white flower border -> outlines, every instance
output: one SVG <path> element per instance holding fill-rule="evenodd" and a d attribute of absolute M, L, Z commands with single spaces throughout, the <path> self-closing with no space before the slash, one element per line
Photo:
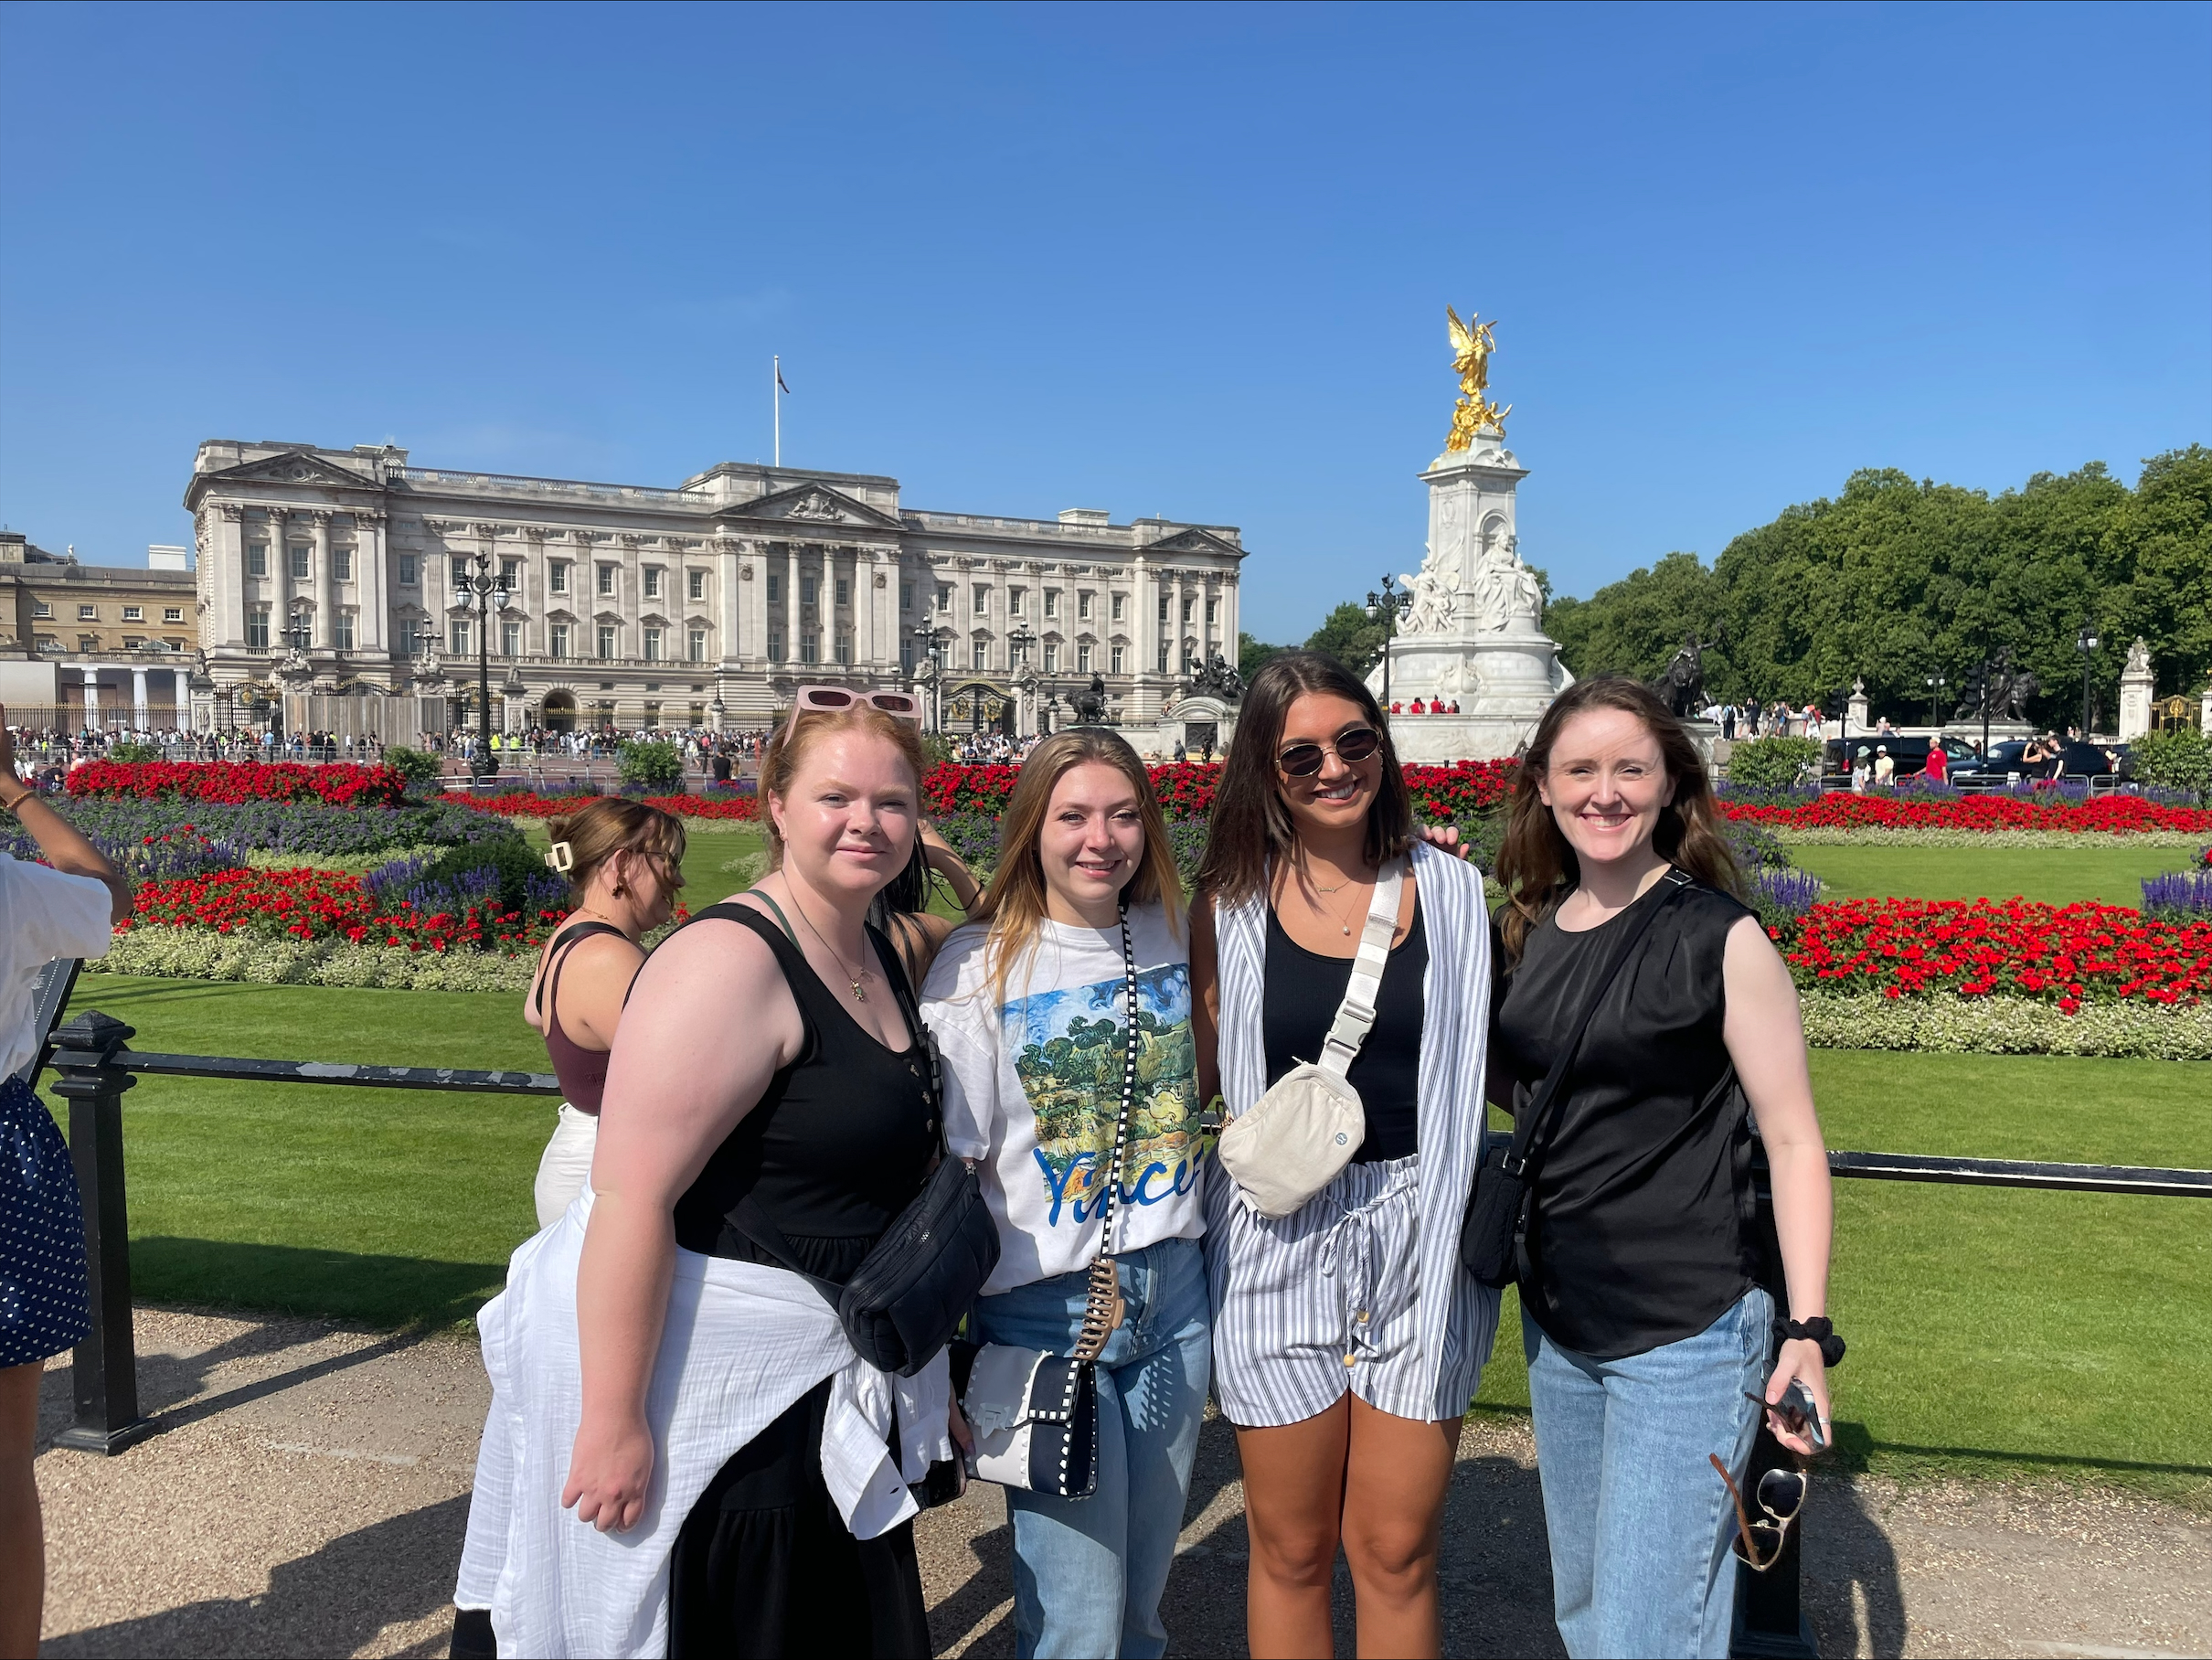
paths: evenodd
<path fill-rule="evenodd" d="M 1760 824 L 1758 827 L 1771 832 L 1786 847 L 1850 846 L 1942 847 L 1958 849 L 2017 848 L 2062 849 L 2151 846 L 2199 848 L 2212 842 L 2212 833 L 2164 830 L 2121 833 L 2009 829 L 1978 831 L 1946 828 L 1894 828 L 1790 827 Z"/>
<path fill-rule="evenodd" d="M 2070 1016 L 2048 1003 L 2006 995 L 1968 1000 L 1950 994 L 1890 999 L 1878 994 L 1800 993 L 1807 1043 L 1824 1048 L 2006 1054 L 2038 1054 L 2212 1061 L 2212 1005 L 2165 1008 L 2138 1002 L 2087 1004 Z"/>

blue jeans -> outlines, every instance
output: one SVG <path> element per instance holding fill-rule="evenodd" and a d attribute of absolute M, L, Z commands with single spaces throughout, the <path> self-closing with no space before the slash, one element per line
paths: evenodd
<path fill-rule="evenodd" d="M 1732 1502 L 1708 1455 L 1717 1455 L 1739 1477 L 1749 1457 L 1760 1413 L 1744 1392 L 1762 1393 L 1768 1373 L 1772 1303 L 1768 1292 L 1754 1288 L 1702 1333 L 1621 1360 L 1599 1360 L 1559 1346 L 1524 1313 L 1535 1435 L 1553 1568 L 1556 1623 L 1570 1656 L 1727 1657 L 1738 1578 L 1730 1551 L 1736 1523 Z"/>
<path fill-rule="evenodd" d="M 1071 1500 L 1008 1488 L 1014 1531 L 1016 1644 L 1018 1655 L 1154 1660 L 1165 1651 L 1166 1634 L 1158 1612 L 1180 1532 L 1209 1380 L 1210 1329 L 1207 1279 L 1197 1241 L 1175 1238 L 1126 1254 L 1118 1259 L 1126 1317 L 1104 1346 L 1098 1367 L 1099 1456 L 1097 1489 L 1090 1498 Z M 1087 1300 L 1087 1274 L 1076 1272 L 978 1300 L 973 1323 L 978 1340 L 1067 1353 L 1076 1342 Z"/>

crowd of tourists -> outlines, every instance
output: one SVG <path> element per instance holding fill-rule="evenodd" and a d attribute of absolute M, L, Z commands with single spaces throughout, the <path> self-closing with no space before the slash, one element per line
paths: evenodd
<path fill-rule="evenodd" d="M 1744 904 L 1704 763 L 1684 726 L 1640 683 L 1601 676 L 1557 697 L 1528 745 L 1495 874 L 1510 898 L 1494 918 L 1453 833 L 1419 830 L 1382 709 L 1332 658 L 1289 651 L 1254 676 L 1187 899 L 1143 761 L 1111 730 L 1070 729 L 1029 745 L 1002 823 L 1000 863 L 981 885 L 922 819 L 920 708 L 910 694 L 803 686 L 760 759 L 769 873 L 646 951 L 682 889 L 683 824 L 643 803 L 600 798 L 552 826 L 548 862 L 572 884 L 575 910 L 547 944 L 525 1003 L 566 1094 L 536 1177 L 539 1229 L 478 1321 L 492 1391 L 455 1596 L 454 1654 L 930 1653 L 913 1517 L 981 1479 L 1006 1489 L 1018 1654 L 1155 1656 L 1207 1395 L 1236 1431 L 1250 1544 L 1244 1606 L 1254 1655 L 1328 1654 L 1334 1562 L 1349 1565 L 1361 1654 L 1441 1654 L 1442 1521 L 1462 1421 L 1493 1350 L 1505 1286 L 1517 1285 L 1560 1637 L 1572 1655 L 1726 1655 L 1740 1558 L 1771 1565 L 1805 1495 L 1804 1464 L 1828 1440 L 1830 1189 L 1794 990 L 1781 958 Z M 66 1148 L 17 1080 L 5 1101 L 5 1272 L 43 1276 L 0 1319 L 0 1471 L 12 1574 L 37 1562 L 30 1452 L 38 1363 L 85 1332 L 83 1258 Z M 46 956 L 99 952 L 129 889 L 0 765 L 0 798 L 40 841 L 53 867 L 0 866 L 0 1038 L 11 1069 L 37 1048 L 22 989 Z M 1515 1115 L 1510 1147 L 1487 1144 L 1491 1105 Z M 1771 1171 L 1771 1208 L 1753 1200 L 1753 1144 Z"/>

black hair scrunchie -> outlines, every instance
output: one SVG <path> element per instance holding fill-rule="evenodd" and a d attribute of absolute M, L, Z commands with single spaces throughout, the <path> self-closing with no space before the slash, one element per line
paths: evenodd
<path fill-rule="evenodd" d="M 1791 1340 L 1808 1340 L 1815 1342 L 1821 1350 L 1824 1367 L 1832 1368 L 1838 1365 L 1846 1352 L 1845 1341 L 1834 1333 L 1832 1324 L 1826 1317 L 1817 1316 L 1803 1323 L 1779 1317 L 1772 1325 L 1776 1337 Z"/>

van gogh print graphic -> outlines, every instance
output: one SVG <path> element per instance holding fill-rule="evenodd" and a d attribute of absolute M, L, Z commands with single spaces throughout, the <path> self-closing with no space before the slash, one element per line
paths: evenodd
<path fill-rule="evenodd" d="M 1005 1039 L 1037 1123 L 1036 1158 L 1047 1197 L 1048 1226 L 1077 1225 L 1089 1219 L 1104 1196 L 1105 1167 L 1111 1157 L 1123 1073 L 1124 979 L 1119 975 L 1089 985 L 1042 993 L 1005 1005 L 1000 1011 Z M 1143 971 L 1137 981 L 1137 1070 L 1120 1204 L 1150 1205 L 1192 1190 L 1202 1159 L 1187 965 L 1176 963 Z"/>

